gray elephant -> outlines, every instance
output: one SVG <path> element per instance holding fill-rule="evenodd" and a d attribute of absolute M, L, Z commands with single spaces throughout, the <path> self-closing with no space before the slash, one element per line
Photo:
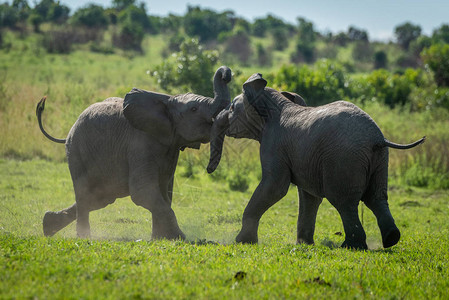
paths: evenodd
<path fill-rule="evenodd" d="M 344 101 L 340 101 L 317 107 L 306 107 L 297 100 L 299 96 L 291 93 L 282 93 L 266 87 L 267 83 L 260 74 L 254 74 L 243 84 L 243 93 L 235 98 L 230 106 L 218 115 L 212 129 L 211 144 L 211 156 L 207 171 L 212 173 L 219 164 L 225 135 L 237 138 L 251 138 L 260 141 L 260 157 L 262 168 L 262 178 L 244 211 L 241 230 L 236 238 L 236 242 L 257 243 L 258 239 L 257 231 L 261 216 L 287 193 L 290 183 L 297 185 L 299 197 L 299 214 L 297 224 L 297 243 L 313 244 L 313 240 L 317 211 L 324 196 L 337 209 L 343 222 L 345 233 L 343 247 L 367 249 L 366 236 L 358 215 L 358 204 L 361 199 L 375 215 L 381 232 L 384 248 L 394 246 L 400 240 L 400 233 L 390 212 L 387 200 L 388 148 L 408 149 L 424 142 L 425 137 L 411 144 L 403 145 L 393 143 L 385 139 L 380 129 L 369 115 L 353 104 Z"/>
<path fill-rule="evenodd" d="M 50 136 L 42 127 L 41 116 L 44 109 L 45 98 L 37 105 L 36 112 L 40 128 L 44 135 L 54 142 L 65 143 L 68 163 L 74 187 L 76 202 L 71 206 L 58 212 L 47 212 L 43 219 L 43 231 L 46 236 L 50 236 L 77 219 L 76 229 L 79 237 L 86 237 L 90 236 L 89 212 L 102 208 L 114 202 L 118 198 L 130 195 L 134 203 L 147 209 L 152 213 L 152 237 L 156 239 L 161 238 L 172 239 L 185 238 L 184 233 L 179 228 L 175 214 L 171 207 L 174 175 L 180 151 L 187 147 L 199 149 L 201 143 L 209 142 L 213 118 L 231 102 L 227 84 L 231 81 L 231 70 L 227 67 L 219 67 L 214 76 L 214 99 L 190 93 L 173 96 L 134 89 L 123 98 L 110 98 L 90 106 L 80 116 L 71 129 L 66 139 L 57 139 Z"/>

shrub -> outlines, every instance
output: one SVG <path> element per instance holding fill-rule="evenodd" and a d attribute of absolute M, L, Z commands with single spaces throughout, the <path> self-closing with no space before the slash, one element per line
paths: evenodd
<path fill-rule="evenodd" d="M 65 54 L 70 53 L 72 47 L 73 41 L 73 30 L 52 30 L 54 31 L 49 31 L 45 33 L 42 39 L 42 44 L 48 53 L 58 53 Z"/>
<path fill-rule="evenodd" d="M 422 56 L 424 61 L 434 73 L 434 78 L 436 82 L 439 86 L 445 86 L 449 87 L 449 44 L 436 44 L 427 49 L 422 52 Z"/>
<path fill-rule="evenodd" d="M 319 61 L 312 67 L 304 65 L 300 67 L 294 66 L 282 66 L 276 74 L 269 74 L 267 77 L 272 86 L 280 90 L 285 90 L 297 93 L 304 97 L 308 105 L 315 106 L 325 104 L 336 100 L 343 99 L 345 95 L 345 85 L 346 79 L 342 66 L 328 60 L 324 59 Z"/>
<path fill-rule="evenodd" d="M 75 13 L 71 19 L 71 22 L 75 25 L 79 26 L 83 26 L 91 28 L 105 28 L 108 24 L 108 19 L 104 9 L 100 5 L 90 4 L 83 8 L 78 9 Z"/>
<path fill-rule="evenodd" d="M 228 177 L 228 184 L 230 189 L 234 191 L 238 191 L 243 192 L 247 191 L 247 190 L 249 186 L 248 181 L 248 177 L 247 175 L 242 173 L 243 172 L 232 172 Z"/>
<path fill-rule="evenodd" d="M 120 25 L 118 34 L 113 34 L 113 44 L 118 47 L 125 50 L 131 50 L 142 51 L 141 44 L 144 37 L 144 32 L 142 27 L 135 23 L 127 21 Z"/>
<path fill-rule="evenodd" d="M 240 63 L 247 64 L 252 53 L 251 48 L 251 44 L 249 36 L 243 29 L 237 28 L 226 40 L 225 44 L 225 48 L 224 52 L 226 56 L 232 55 L 232 56 L 237 58 Z"/>
<path fill-rule="evenodd" d="M 377 69 L 386 68 L 388 63 L 387 54 L 383 51 L 376 51 L 374 55 L 374 68 Z"/>
<path fill-rule="evenodd" d="M 207 96 L 213 96 L 213 86 L 211 81 L 215 71 L 215 65 L 218 59 L 218 52 L 204 50 L 196 39 L 191 39 L 183 42 L 180 47 L 180 52 L 175 53 L 169 58 L 163 61 L 163 63 L 157 66 L 153 72 L 150 72 L 150 75 L 156 77 L 157 81 L 161 88 L 169 92 L 175 88 L 180 92 L 191 92 Z"/>

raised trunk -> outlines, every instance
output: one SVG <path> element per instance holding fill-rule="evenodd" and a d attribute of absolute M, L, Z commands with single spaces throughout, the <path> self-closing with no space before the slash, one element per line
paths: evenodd
<path fill-rule="evenodd" d="M 223 145 L 224 140 L 226 132 L 229 127 L 229 110 L 227 109 L 221 111 L 218 115 L 212 127 L 211 131 L 210 154 L 210 158 L 209 163 L 207 167 L 207 173 L 213 173 L 218 166 L 222 155 Z"/>
<path fill-rule="evenodd" d="M 230 94 L 228 84 L 231 80 L 232 76 L 232 72 L 229 68 L 225 66 L 220 66 L 215 73 L 213 82 L 214 94 L 214 99 L 211 106 L 211 112 L 214 117 L 221 111 L 227 107 L 230 102 Z"/>

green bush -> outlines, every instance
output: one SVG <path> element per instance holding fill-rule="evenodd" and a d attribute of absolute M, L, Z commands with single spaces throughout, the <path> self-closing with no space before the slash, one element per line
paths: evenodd
<path fill-rule="evenodd" d="M 277 73 L 268 75 L 267 77 L 270 84 L 276 89 L 289 91 L 297 93 L 304 97 L 308 105 L 315 106 L 324 104 L 345 98 L 345 89 L 346 77 L 342 66 L 326 59 L 318 61 L 312 68 L 306 65 L 299 67 L 291 65 L 289 66 L 282 66 Z"/>
<path fill-rule="evenodd" d="M 207 96 L 213 96 L 213 87 L 212 80 L 215 70 L 215 66 L 218 59 L 218 52 L 204 50 L 196 39 L 191 39 L 183 42 L 180 47 L 181 51 L 175 53 L 161 64 L 157 66 L 154 71 L 149 74 L 157 78 L 157 81 L 161 88 L 169 92 L 175 89 L 179 92 L 191 92 Z"/>
<path fill-rule="evenodd" d="M 449 44 L 436 44 L 427 49 L 422 52 L 422 56 L 424 61 L 434 73 L 434 78 L 436 82 L 439 86 L 444 86 L 449 87 Z"/>
<path fill-rule="evenodd" d="M 231 190 L 236 191 L 244 192 L 248 190 L 249 185 L 248 181 L 249 182 L 247 174 L 244 174 L 244 172 L 232 172 L 227 178 L 229 187 Z"/>
<path fill-rule="evenodd" d="M 108 18 L 104 10 L 100 5 L 90 4 L 85 7 L 78 9 L 72 17 L 71 22 L 75 25 L 79 26 L 83 26 L 91 28 L 99 28 L 97 27 L 103 28 L 107 27 L 108 23 Z"/>

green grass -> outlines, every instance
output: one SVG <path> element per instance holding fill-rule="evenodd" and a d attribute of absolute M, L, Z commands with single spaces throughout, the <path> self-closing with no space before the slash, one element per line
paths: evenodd
<path fill-rule="evenodd" d="M 318 213 L 314 246 L 295 245 L 297 206 L 296 188 L 292 187 L 286 197 L 268 211 L 261 220 L 258 245 L 233 244 L 233 240 L 239 229 L 242 212 L 258 180 L 250 177 L 248 192 L 231 192 L 225 180 L 217 180 L 205 173 L 204 166 L 195 166 L 193 177 L 183 177 L 184 165 L 177 170 L 173 206 L 181 227 L 189 239 L 214 241 L 220 244 L 151 241 L 151 213 L 135 205 L 126 197 L 103 209 L 91 213 L 92 239 L 76 239 L 74 223 L 50 238 L 42 237 L 42 217 L 46 210 L 59 210 L 72 204 L 74 200 L 70 177 L 66 164 L 38 160 L 22 161 L 0 159 L 0 298 L 165 298 L 197 298 L 201 299 L 246 298 L 407 298 L 411 299 L 432 298 L 445 298 L 448 289 L 449 229 L 447 218 L 449 213 L 448 192 L 394 186 L 390 191 L 390 207 L 403 236 L 399 244 L 388 250 L 381 249 L 380 235 L 373 215 L 366 207 L 360 208 L 371 251 L 355 251 L 337 248 L 344 238 L 342 224 L 336 211 L 325 199 Z"/>

